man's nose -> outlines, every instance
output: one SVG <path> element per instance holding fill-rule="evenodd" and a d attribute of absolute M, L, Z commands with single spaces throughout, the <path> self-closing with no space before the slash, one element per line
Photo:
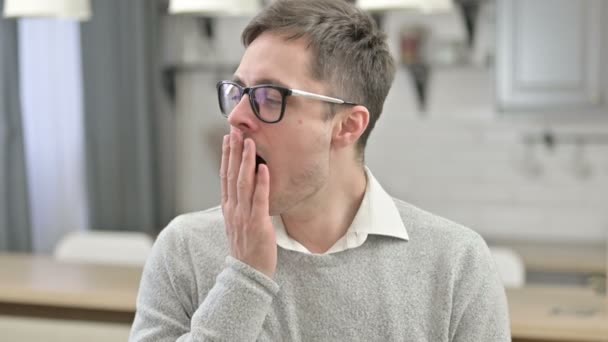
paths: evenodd
<path fill-rule="evenodd" d="M 228 117 L 228 121 L 230 125 L 238 128 L 243 132 L 257 129 L 259 125 L 258 121 L 254 113 L 250 103 L 250 99 L 248 94 L 244 94 L 240 101 L 234 108 Z"/>

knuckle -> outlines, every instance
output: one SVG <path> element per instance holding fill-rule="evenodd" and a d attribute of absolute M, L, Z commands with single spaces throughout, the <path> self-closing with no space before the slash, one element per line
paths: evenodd
<path fill-rule="evenodd" d="M 222 208 L 224 215 L 227 219 L 231 219 L 234 217 L 236 210 L 236 203 L 233 198 L 229 197 L 228 197 L 225 202 L 222 206 Z"/>
<path fill-rule="evenodd" d="M 252 152 L 248 149 L 244 149 L 244 151 L 242 153 L 242 158 L 244 159 L 250 155 L 251 155 Z"/>
<path fill-rule="evenodd" d="M 224 216 L 226 218 L 230 216 L 231 210 L 230 205 L 229 207 L 228 202 L 222 204 L 221 209 L 222 207 L 222 212 Z"/>
<path fill-rule="evenodd" d="M 237 182 L 237 187 L 240 189 L 245 189 L 249 187 L 249 183 L 246 179 L 240 178 Z"/>

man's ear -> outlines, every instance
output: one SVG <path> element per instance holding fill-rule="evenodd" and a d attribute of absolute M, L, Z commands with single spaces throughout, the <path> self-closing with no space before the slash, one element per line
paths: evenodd
<path fill-rule="evenodd" d="M 369 112 L 367 108 L 360 105 L 356 105 L 340 113 L 337 113 L 335 118 L 336 120 L 332 133 L 332 145 L 336 147 L 340 148 L 355 144 L 367 127 L 369 123 Z"/>

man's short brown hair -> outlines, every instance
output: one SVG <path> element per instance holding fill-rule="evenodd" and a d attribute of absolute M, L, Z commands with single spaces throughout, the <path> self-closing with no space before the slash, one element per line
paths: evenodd
<path fill-rule="evenodd" d="M 361 157 L 370 133 L 381 113 L 385 99 L 391 86 L 395 72 L 394 62 L 386 42 L 386 35 L 377 26 L 370 16 L 345 0 L 277 0 L 256 16 L 242 32 L 242 41 L 245 48 L 264 32 L 273 32 L 285 35 L 287 40 L 303 38 L 308 40 L 312 53 L 311 74 L 314 79 L 328 82 L 331 94 L 326 94 L 365 106 L 371 114 L 368 127 L 359 139 L 357 147 Z"/>

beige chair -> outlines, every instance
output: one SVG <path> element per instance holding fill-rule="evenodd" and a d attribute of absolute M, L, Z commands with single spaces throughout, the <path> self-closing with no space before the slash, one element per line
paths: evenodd
<path fill-rule="evenodd" d="M 152 238 L 146 234 L 137 232 L 111 231 L 78 231 L 66 235 L 57 245 L 54 251 L 55 258 L 59 260 L 68 261 L 139 266 L 143 266 L 149 254 L 153 244 Z"/>
<path fill-rule="evenodd" d="M 513 250 L 505 247 L 495 246 L 491 246 L 490 250 L 502 280 L 505 287 L 522 287 L 525 283 L 525 266 L 521 257 Z"/>

